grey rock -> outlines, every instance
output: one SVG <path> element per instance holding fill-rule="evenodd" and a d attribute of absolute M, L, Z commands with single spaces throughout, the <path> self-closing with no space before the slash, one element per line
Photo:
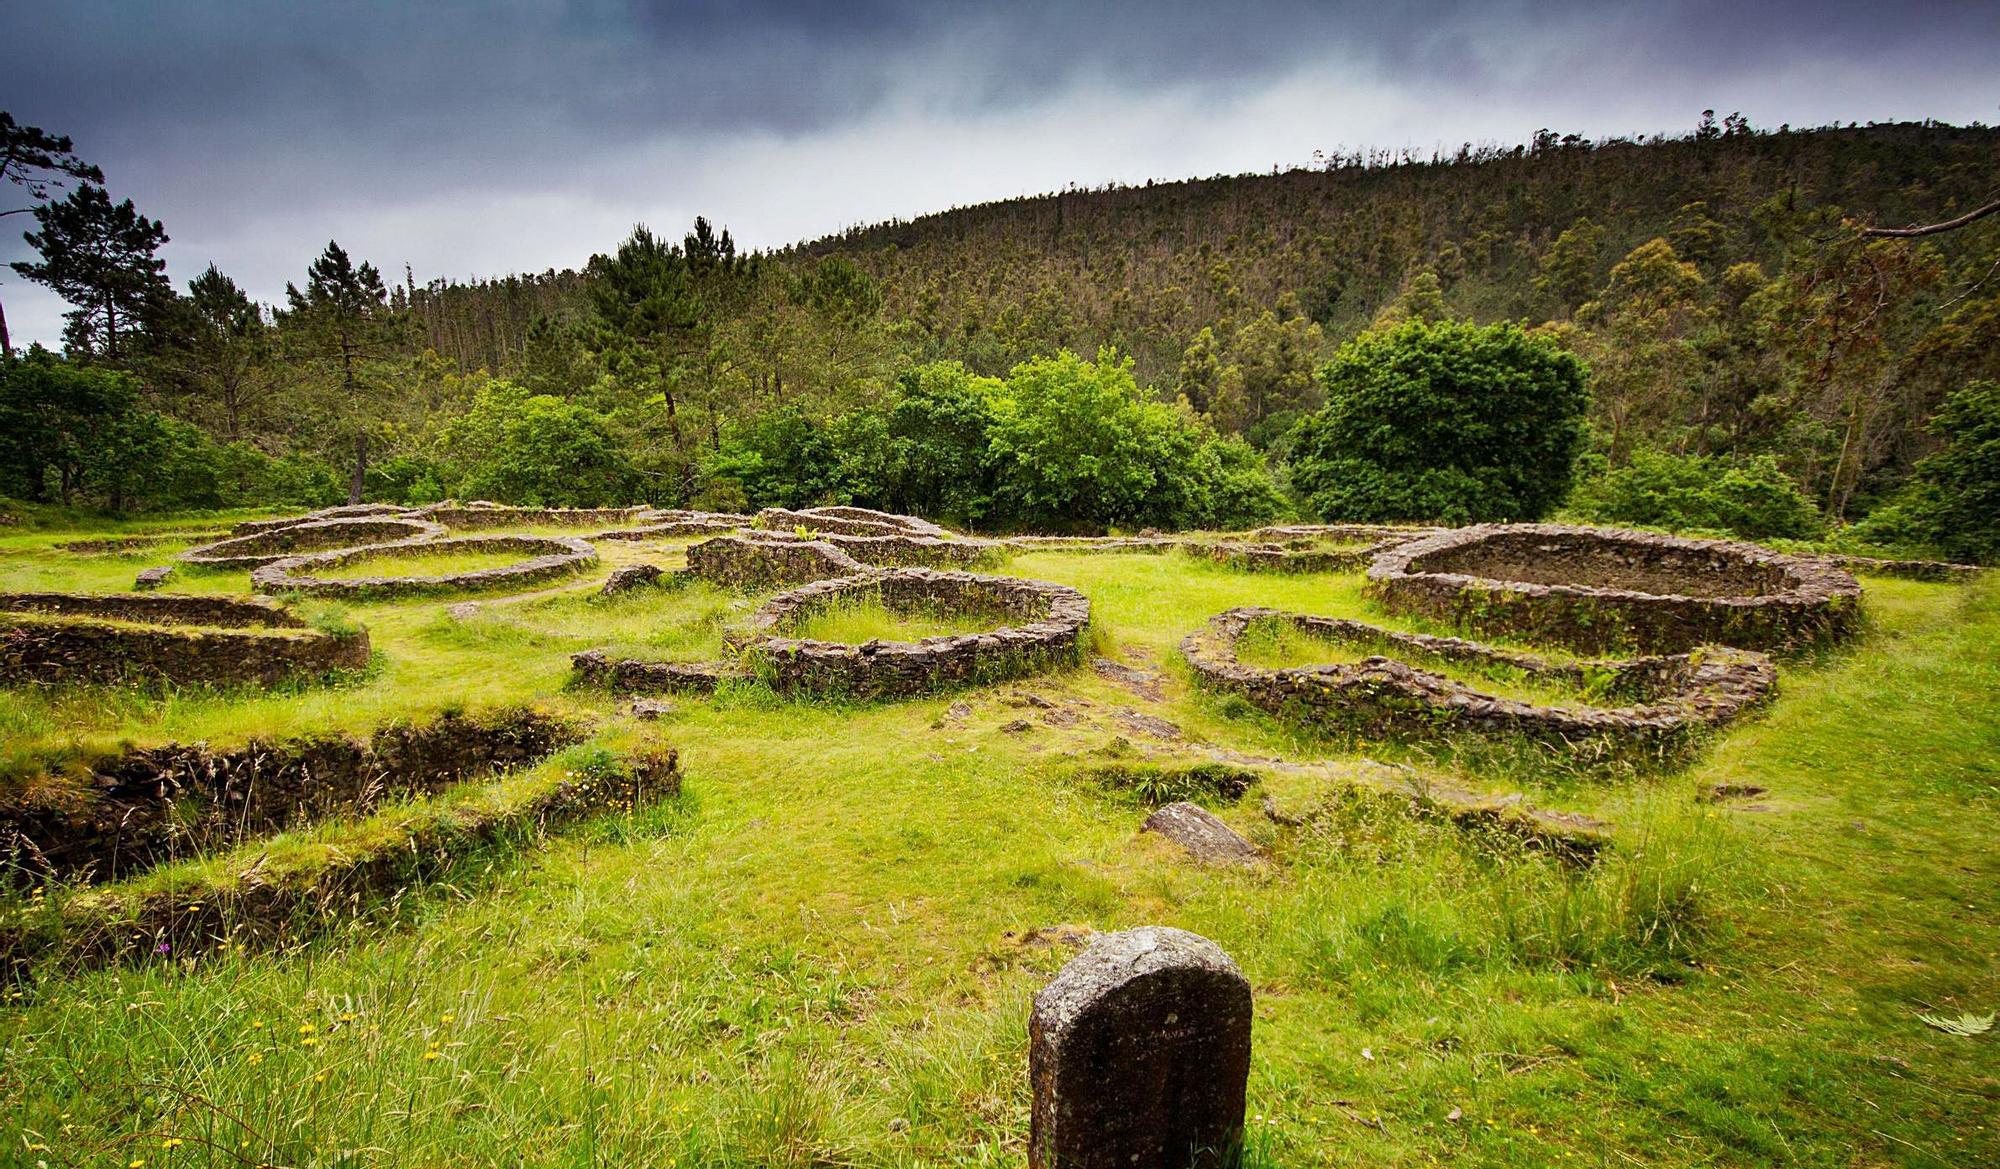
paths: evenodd
<path fill-rule="evenodd" d="M 1251 1043 L 1252 994 L 1248 982 L 1227 954 L 1206 938 L 1169 927 L 1146 927 L 1098 937 L 1035 996 L 1030 1022 L 1030 1074 L 1033 1093 L 1029 1158 L 1030 1169 L 1215 1169 L 1231 1163 L 1242 1134 Z"/>
<path fill-rule="evenodd" d="M 137 574 L 133 587 L 137 591 L 150 591 L 158 589 L 171 578 L 175 570 L 172 564 L 147 568 Z"/>
<path fill-rule="evenodd" d="M 600 596 L 614 596 L 637 589 L 656 586 L 665 571 L 657 565 L 639 564 L 616 569 L 600 589 Z"/>
<path fill-rule="evenodd" d="M 1175 802 L 1155 810 L 1143 824 L 1141 831 L 1158 834 L 1178 844 L 1196 861 L 1207 864 L 1253 867 L 1261 863 L 1261 857 L 1254 845 L 1217 817 L 1191 802 Z"/>

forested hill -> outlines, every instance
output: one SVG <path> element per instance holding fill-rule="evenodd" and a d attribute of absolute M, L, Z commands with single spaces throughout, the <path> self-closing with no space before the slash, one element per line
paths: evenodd
<path fill-rule="evenodd" d="M 1385 154 L 1333 157 L 1325 168 L 1063 192 L 986 204 L 857 229 L 802 246 L 789 256 L 849 256 L 882 282 L 888 316 L 915 321 L 936 351 L 996 373 L 1026 354 L 1115 343 L 1136 355 L 1143 380 L 1168 379 L 1200 328 L 1234 324 L 1292 298 L 1336 340 L 1367 326 L 1413 271 L 1435 270 L 1450 309 L 1480 319 L 1561 319 L 1600 289 L 1614 264 L 1643 242 L 1662 237 L 1712 276 L 1734 262 L 1756 262 L 1776 274 L 1801 233 L 1822 232 L 1842 215 L 1882 225 L 1936 222 L 1991 197 L 2000 178 L 2000 129 L 1911 123 L 1808 130 L 1753 131 L 1734 121 L 1686 136 L 1596 143 L 1544 134 L 1530 148 L 1473 149 L 1437 159 Z M 1596 228 L 1583 243 L 1552 257 L 1557 241 L 1581 220 Z"/>
<path fill-rule="evenodd" d="M 35 209 L 45 262 L 20 269 L 72 303 L 65 355 L 13 362 L 0 389 L 1 495 L 126 509 L 453 496 L 531 503 L 869 504 L 989 527 L 1221 526 L 1292 512 L 1332 518 L 1527 518 L 1559 505 L 1595 518 L 1770 535 L 1811 535 L 1882 510 L 1876 534 L 1901 544 L 2000 557 L 2000 468 L 1993 501 L 1939 477 L 1987 475 L 1988 427 L 2000 435 L 2000 214 L 1919 238 L 1870 238 L 1863 227 L 1939 223 L 2000 198 L 2000 130 L 1923 123 L 1770 131 L 1708 116 L 1686 136 L 1592 142 L 1543 132 L 1524 148 L 1463 149 L 1451 157 L 1339 156 L 1306 170 L 1052 193 L 886 223 L 756 256 L 737 250 L 723 213 L 683 234 L 640 227 L 574 269 L 464 284 L 395 279 L 334 244 L 306 258 L 283 306 L 258 306 L 223 272 L 163 273 L 164 227 L 87 182 Z M 1450 352 L 1469 372 L 1423 416 L 1376 428 L 1403 445 L 1386 459 L 1436 480 L 1413 495 L 1361 497 L 1339 405 L 1377 370 Z M 1487 483 L 1518 450 L 1472 449 L 1569 391 L 1530 394 L 1502 410 L 1493 388 L 1531 368 L 1577 390 L 1575 416 L 1553 421 L 1547 483 L 1526 494 Z M 1439 412 L 1476 405 L 1504 413 L 1485 422 Z M 130 259 L 110 271 L 81 261 L 108 251 Z"/>

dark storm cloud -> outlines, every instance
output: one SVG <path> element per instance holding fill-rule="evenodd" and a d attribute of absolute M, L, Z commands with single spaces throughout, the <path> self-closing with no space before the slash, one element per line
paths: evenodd
<path fill-rule="evenodd" d="M 1492 137 L 1520 140 L 1541 126 L 1596 134 L 1684 129 L 1703 105 L 1746 109 L 1760 124 L 1899 117 L 1994 118 L 2000 4 L 1773 4 L 1692 0 L 1628 8 L 1578 0 L 1515 0 L 1511 3 L 1073 2 L 604 0 L 552 3 L 67 2 L 0 6 L 0 108 L 64 134 L 172 231 L 171 270 L 182 281 L 214 258 L 268 298 L 330 233 L 367 243 L 385 265 L 458 275 L 579 261 L 635 217 L 667 222 L 700 208 L 733 219 L 741 237 L 770 245 L 853 222 L 1055 185 L 1268 167 L 1338 143 L 1425 146 Z M 35 335 L 52 336 L 55 308 L 10 278 L 4 294 L 18 328 L 27 303 Z M 12 229 L 0 236 L 0 260 L 21 254 Z"/>

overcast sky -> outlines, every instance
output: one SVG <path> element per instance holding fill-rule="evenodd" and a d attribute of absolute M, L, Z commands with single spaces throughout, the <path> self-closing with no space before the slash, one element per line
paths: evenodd
<path fill-rule="evenodd" d="M 78 153 L 104 167 L 111 192 L 166 223 L 168 269 L 178 288 L 212 261 L 265 301 L 276 300 L 330 237 L 399 280 L 407 263 L 419 282 L 576 266 L 642 221 L 673 235 L 705 213 L 751 246 L 774 247 L 858 224 L 1064 186 L 1254 171 L 1309 162 L 1316 149 L 1523 142 L 1541 127 L 1593 136 L 1687 131 L 1705 108 L 1743 112 L 1758 126 L 1914 119 L 2000 123 L 2000 3 L 1696 2 L 1661 0 L 1627 12 L 1610 3 L 1334 3 L 1153 0 L 987 4 L 934 0 L 715 2 L 270 2 L 11 0 L 0 6 L 0 105 L 21 121 L 74 137 Z M 6 271 L 0 289 L 16 343 L 60 340 L 62 304 Z M 0 219 L 0 261 L 23 258 L 26 215 Z"/>

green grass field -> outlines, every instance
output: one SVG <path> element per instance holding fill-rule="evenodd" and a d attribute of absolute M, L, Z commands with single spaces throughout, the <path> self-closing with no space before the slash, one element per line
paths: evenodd
<path fill-rule="evenodd" d="M 604 562 L 579 579 L 447 616 L 453 597 L 341 606 L 337 616 L 369 627 L 377 663 L 336 687 L 218 693 L 136 687 L 0 692 L 0 770 L 15 778 L 72 749 L 371 728 L 392 718 L 525 701 L 598 720 L 597 739 L 529 771 L 556 775 L 589 751 L 671 743 L 688 776 L 680 798 L 472 856 L 359 923 L 281 953 L 208 952 L 95 971 L 19 970 L 0 997 L 0 1166 L 1018 1166 L 1026 1160 L 1026 1005 L 1069 953 L 1022 940 L 1041 926 L 1174 924 L 1216 939 L 1256 987 L 1251 1154 L 1258 1165 L 1971 1166 L 2000 1163 L 2000 1034 L 1954 1037 L 1917 1019 L 2000 1010 L 2000 588 L 1867 580 L 1867 636 L 1842 652 L 1784 666 L 1780 698 L 1683 773 L 1593 783 L 1524 763 L 1475 771 L 1407 745 L 1326 743 L 1191 687 L 1173 647 L 1218 611 L 1247 603 L 1418 628 L 1370 609 L 1357 575 L 1256 575 L 1181 556 L 1028 554 L 995 571 L 1070 584 L 1092 598 L 1099 650 L 1158 675 L 1158 699 L 1085 669 L 916 701 L 866 705 L 788 701 L 747 685 L 640 724 L 608 695 L 568 688 L 568 654 L 599 645 L 675 658 L 711 657 L 758 599 L 699 586 L 597 599 L 596 584 L 626 563 L 679 564 L 684 541 L 599 545 Z M 1245 797 L 1209 807 L 1275 855 L 1268 873 L 1202 870 L 1138 829 L 1144 803 L 1092 777 L 1105 763 L 1200 760 L 1212 752 L 1309 762 L 1367 756 L 1431 767 L 1438 782 L 1602 818 L 1614 847 L 1586 868 L 1410 813 L 1400 799 L 1354 797 L 1319 772 L 1273 770 Z M 0 538 L 0 588 L 120 589 L 152 558 L 55 554 L 47 532 Z M 359 826 L 321 825 L 270 845 L 273 857 L 304 857 L 395 824 L 398 808 Z M 1265 795 L 1288 807 L 1323 805 L 1304 828 L 1282 829 L 1259 811 Z M 240 573 L 181 574 L 170 589 L 242 592 Z M 1700 797 L 1718 782 L 1769 789 L 1717 804 Z M 905 626 L 864 612 L 845 633 Z"/>

